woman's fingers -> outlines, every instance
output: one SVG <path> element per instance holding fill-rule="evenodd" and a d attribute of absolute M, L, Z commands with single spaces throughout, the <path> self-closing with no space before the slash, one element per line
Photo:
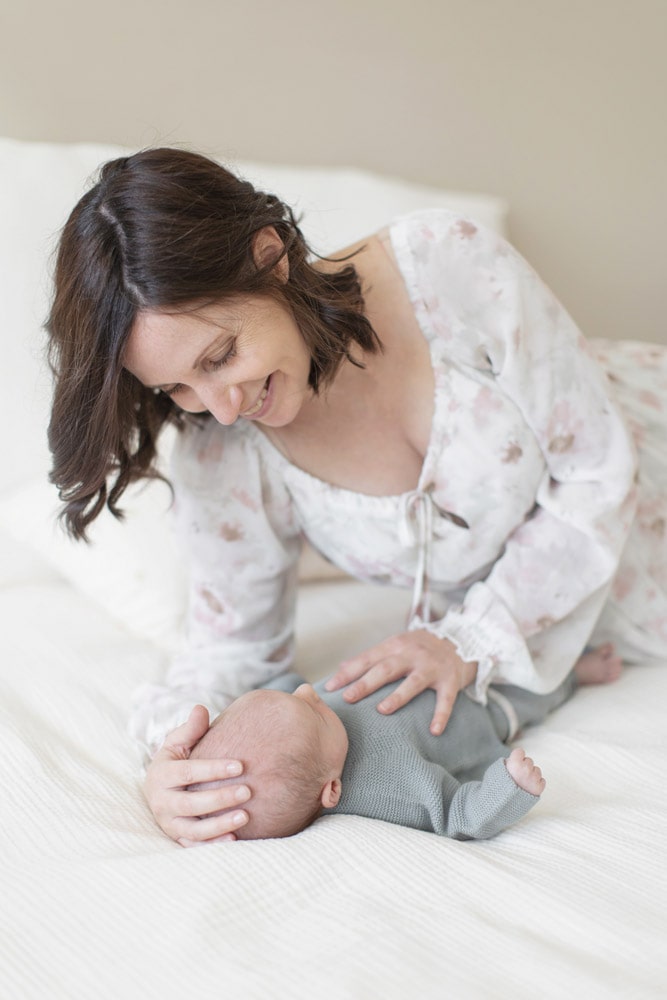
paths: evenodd
<path fill-rule="evenodd" d="M 178 839 L 177 842 L 183 847 L 189 848 L 194 847 L 203 846 L 216 843 L 225 842 L 232 842 L 238 839 L 234 833 L 230 833 L 217 837 L 201 842 L 190 840 L 184 837 Z"/>
<path fill-rule="evenodd" d="M 413 665 L 411 637 L 399 634 L 392 636 L 358 655 L 342 663 L 335 675 L 326 682 L 325 689 L 332 692 L 350 684 L 344 695 L 346 701 L 355 702 L 404 675 Z"/>
<path fill-rule="evenodd" d="M 439 687 L 436 691 L 436 705 L 429 729 L 432 735 L 437 736 L 441 735 L 444 731 L 451 715 L 455 702 L 459 692 L 455 685 L 451 685 L 446 687 Z"/>
<path fill-rule="evenodd" d="M 209 727 L 209 712 L 203 705 L 196 705 L 185 722 L 167 734 L 163 745 L 154 758 L 162 759 L 162 757 L 174 758 L 182 756 L 190 751 L 195 744 L 207 731 Z"/>
<path fill-rule="evenodd" d="M 395 656 L 388 656 L 367 669 L 366 673 L 347 688 L 343 694 L 345 701 L 352 703 L 358 701 L 404 675 L 408 669 L 406 663 L 402 658 Z"/>
<path fill-rule="evenodd" d="M 196 791 L 184 791 L 171 794 L 169 802 L 171 812 L 180 817 L 200 817 L 237 807 L 250 799 L 252 791 L 245 785 L 225 785 L 214 789 L 204 789 Z"/>
<path fill-rule="evenodd" d="M 170 836 L 179 842 L 183 839 L 198 844 L 219 839 L 239 829 L 247 823 L 249 819 L 248 813 L 242 810 L 237 810 L 220 814 L 212 817 L 198 818 L 176 817 L 171 826 Z"/>
<path fill-rule="evenodd" d="M 356 657 L 345 662 L 325 686 L 329 691 L 348 685 L 342 696 L 348 703 L 355 703 L 386 685 L 402 678 L 402 682 L 378 704 L 378 710 L 384 714 L 391 714 L 401 708 L 426 689 L 433 689 L 436 694 L 436 703 L 429 730 L 434 735 L 440 735 L 446 727 L 459 691 L 474 681 L 477 669 L 477 663 L 463 661 L 450 641 L 436 636 L 426 630 L 414 630 L 392 636 Z"/>
<path fill-rule="evenodd" d="M 407 675 L 402 683 L 386 698 L 381 701 L 377 707 L 382 714 L 391 714 L 407 704 L 423 691 L 433 687 L 432 682 L 428 675 L 413 672 Z M 451 714 L 458 692 L 455 676 L 449 682 L 439 684 L 435 689 L 436 703 L 431 723 L 429 728 L 432 735 L 440 735 L 444 730 Z"/>
<path fill-rule="evenodd" d="M 236 781 L 243 773 L 243 763 L 233 759 L 220 759 L 190 758 L 191 749 L 208 730 L 209 716 L 206 708 L 200 705 L 194 707 L 186 722 L 168 734 L 162 747 L 148 766 L 144 789 L 148 803 L 158 824 L 167 835 L 185 846 L 192 846 L 201 842 L 234 839 L 234 832 L 249 821 L 248 812 L 238 807 L 250 799 L 251 791 L 247 785 Z"/>
<path fill-rule="evenodd" d="M 239 776 L 243 769 L 240 761 L 192 758 L 151 762 L 147 776 L 145 791 L 149 805 L 161 829 L 174 840 L 200 841 L 222 837 L 232 832 L 249 821 L 247 812 L 239 808 L 251 798 L 251 791 L 247 785 L 230 780 Z"/>
<path fill-rule="evenodd" d="M 340 664 L 338 671 L 324 684 L 327 691 L 335 691 L 347 685 L 361 677 L 367 670 L 371 668 L 378 658 L 375 646 L 362 654 Z"/>
<path fill-rule="evenodd" d="M 402 683 L 389 695 L 378 704 L 377 709 L 384 714 L 390 714 L 405 705 L 420 693 L 430 686 L 430 678 L 421 676 L 418 672 L 413 672 L 406 675 Z M 401 676 L 406 670 L 404 666 L 397 668 L 396 677 Z"/>
<path fill-rule="evenodd" d="M 159 769 L 155 757 L 151 767 L 155 785 L 166 788 L 184 788 L 190 785 L 239 777 L 243 771 L 243 765 L 239 760 L 223 759 L 189 758 L 182 760 L 169 759 L 159 763 Z"/>

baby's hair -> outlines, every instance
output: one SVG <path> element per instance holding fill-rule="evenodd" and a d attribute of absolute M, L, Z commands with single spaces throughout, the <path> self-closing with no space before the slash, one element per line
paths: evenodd
<path fill-rule="evenodd" d="M 193 749 L 190 756 L 200 758 L 229 758 L 241 760 L 244 765 L 244 782 L 251 788 L 252 796 L 245 808 L 250 818 L 248 823 L 236 831 L 237 839 L 262 839 L 292 836 L 309 826 L 321 812 L 320 794 L 325 783 L 323 763 L 314 753 L 301 732 L 286 725 L 285 717 L 273 692 L 257 691 L 244 696 L 242 706 L 237 702 L 233 710 L 223 712 Z"/>

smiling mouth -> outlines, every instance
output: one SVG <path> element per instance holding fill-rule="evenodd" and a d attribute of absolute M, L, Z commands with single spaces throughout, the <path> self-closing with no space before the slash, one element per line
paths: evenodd
<path fill-rule="evenodd" d="M 256 401 L 251 408 L 242 413 L 243 418 L 253 417 L 259 413 L 263 406 L 269 391 L 269 384 L 271 376 L 269 376 L 266 381 L 262 390 Z"/>

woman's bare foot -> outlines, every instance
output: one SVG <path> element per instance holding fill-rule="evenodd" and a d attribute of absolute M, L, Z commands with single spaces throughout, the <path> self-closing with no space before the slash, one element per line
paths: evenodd
<path fill-rule="evenodd" d="M 622 672 L 622 659 L 616 655 L 613 643 L 607 643 L 581 655 L 574 667 L 575 673 L 580 684 L 594 684 L 609 683 L 618 679 Z"/>
<path fill-rule="evenodd" d="M 545 790 L 546 782 L 542 775 L 540 768 L 536 766 L 531 758 L 527 757 L 524 750 L 516 747 L 505 761 L 505 765 L 511 777 L 519 787 L 533 795 L 538 796 Z"/>

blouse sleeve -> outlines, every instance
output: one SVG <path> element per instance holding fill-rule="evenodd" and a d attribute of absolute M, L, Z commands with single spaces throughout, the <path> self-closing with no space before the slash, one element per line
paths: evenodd
<path fill-rule="evenodd" d="M 606 599 L 634 516 L 636 460 L 631 437 L 609 390 L 608 383 L 571 318 L 524 259 L 500 237 L 450 213 L 435 213 L 420 234 L 422 280 L 433 290 L 429 301 L 424 300 L 425 318 L 448 343 L 453 363 L 493 383 L 518 409 L 541 451 L 544 467 L 530 515 L 510 535 L 486 579 L 471 585 L 461 603 L 450 608 L 442 620 L 425 627 L 453 641 L 463 659 L 479 663 L 474 697 L 484 702 L 490 680 L 509 682 L 536 692 L 549 692 L 562 681 L 585 646 Z"/>
<path fill-rule="evenodd" d="M 172 469 L 175 498 L 174 512 L 176 528 L 189 569 L 189 604 L 184 648 L 171 664 L 162 683 L 144 684 L 136 693 L 129 731 L 153 755 L 171 730 L 185 721 L 194 704 L 204 704 L 213 718 L 243 692 L 264 684 L 287 669 L 293 662 L 293 627 L 300 534 L 288 493 L 264 465 L 250 433 L 243 427 L 224 428 L 210 420 L 202 427 L 190 427 L 179 436 Z"/>

